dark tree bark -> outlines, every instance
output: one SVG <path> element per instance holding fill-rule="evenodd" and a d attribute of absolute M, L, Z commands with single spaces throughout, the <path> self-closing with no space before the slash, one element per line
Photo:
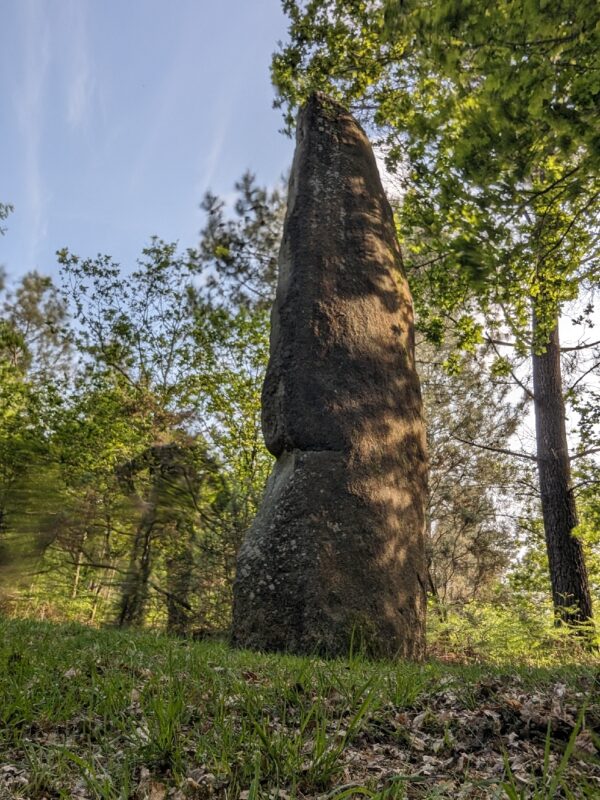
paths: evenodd
<path fill-rule="evenodd" d="M 136 532 L 133 549 L 127 576 L 123 584 L 118 621 L 119 627 L 143 625 L 149 593 L 149 582 L 151 570 L 152 540 L 155 521 L 155 502 L 151 502 L 151 509 L 144 515 Z"/>
<path fill-rule="evenodd" d="M 177 635 L 185 635 L 188 631 L 191 615 L 190 596 L 192 592 L 193 568 L 193 551 L 192 547 L 193 531 L 190 525 L 183 524 L 174 526 L 171 545 L 171 553 L 166 560 L 167 582 L 167 632 Z"/>
<path fill-rule="evenodd" d="M 127 575 L 123 583 L 119 608 L 118 627 L 143 625 L 149 593 L 149 585 L 152 568 L 152 548 L 156 525 L 160 493 L 161 466 L 164 454 L 160 447 L 150 447 L 139 457 L 128 462 L 116 470 L 121 484 L 130 495 L 136 497 L 135 476 L 144 469 L 148 468 L 150 485 L 149 494 L 142 502 L 145 508 L 136 530 Z"/>
<path fill-rule="evenodd" d="M 139 457 L 120 466 L 118 471 L 119 479 L 125 490 L 143 504 L 145 509 L 135 534 L 128 572 L 122 588 L 118 622 L 120 626 L 143 625 L 150 588 L 166 597 L 168 632 L 186 634 L 192 611 L 190 600 L 194 575 L 193 564 L 193 544 L 194 530 L 192 520 L 196 499 L 202 480 L 211 480 L 210 469 L 203 478 L 195 468 L 190 452 L 179 445 L 173 443 L 148 447 Z M 152 582 L 151 578 L 157 547 L 165 554 L 167 590 Z M 136 490 L 135 476 L 148 469 L 147 496 Z M 212 467 L 210 461 L 206 459 L 206 467 Z"/>
<path fill-rule="evenodd" d="M 581 543 L 572 533 L 578 522 L 575 498 L 572 484 L 562 384 L 559 339 L 558 318 L 542 353 L 537 352 L 537 319 L 533 311 L 534 345 L 532 356 L 538 473 L 545 534 L 552 590 L 553 602 L 558 618 L 570 624 L 586 622 L 592 620 L 592 606 L 587 573 Z"/>

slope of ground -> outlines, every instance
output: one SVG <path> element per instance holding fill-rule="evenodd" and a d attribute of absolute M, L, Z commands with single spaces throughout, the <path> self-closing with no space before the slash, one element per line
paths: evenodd
<path fill-rule="evenodd" d="M 432 662 L 419 666 L 403 663 L 370 663 L 358 656 L 336 661 L 236 652 L 219 643 L 184 641 L 146 634 L 7 620 L 0 622 L 0 798 L 89 798 L 142 800 L 232 798 L 377 798 L 600 798 L 600 685 L 594 664 L 574 664 L 550 669 L 459 666 Z"/>

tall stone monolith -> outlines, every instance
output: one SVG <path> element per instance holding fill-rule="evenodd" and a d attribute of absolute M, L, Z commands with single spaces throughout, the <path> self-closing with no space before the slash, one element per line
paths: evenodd
<path fill-rule="evenodd" d="M 258 514 L 239 552 L 234 593 L 232 639 L 237 646 L 300 653 L 345 654 L 353 644 L 371 654 L 419 659 L 424 653 L 425 592 L 424 523 L 427 467 L 420 387 L 414 363 L 413 312 L 390 206 L 385 196 L 372 150 L 363 129 L 346 110 L 321 94 L 314 94 L 300 112 L 279 267 L 277 294 L 272 313 L 270 358 L 263 391 L 263 431 L 267 447 L 277 459 Z"/>

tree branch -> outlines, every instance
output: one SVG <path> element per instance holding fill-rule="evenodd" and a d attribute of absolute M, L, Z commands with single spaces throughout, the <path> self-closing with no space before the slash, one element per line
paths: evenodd
<path fill-rule="evenodd" d="M 583 451 L 576 453 L 570 457 L 572 461 L 576 459 L 582 458 L 600 452 L 600 446 L 596 446 L 598 447 L 593 447 Z"/>
<path fill-rule="evenodd" d="M 509 365 L 509 369 L 510 375 L 515 383 L 522 389 L 526 396 L 532 400 L 536 400 L 534 394 L 517 376 L 512 368 L 512 365 Z M 500 357 L 500 354 L 496 345 L 494 341 L 490 339 L 487 340 L 493 348 L 497 356 Z"/>
<path fill-rule="evenodd" d="M 493 338 L 488 335 L 485 336 L 485 341 L 491 345 L 500 346 L 516 347 L 518 343 L 514 342 L 496 339 Z"/>
<path fill-rule="evenodd" d="M 596 361 L 591 367 L 583 372 L 572 385 L 568 387 L 567 392 L 571 391 L 583 380 L 592 372 L 600 366 L 600 361 Z"/>
<path fill-rule="evenodd" d="M 530 454 L 513 451 L 508 449 L 485 445 L 468 440 L 462 438 L 453 434 L 452 438 L 463 443 L 477 448 L 511 456 L 525 459 L 530 461 L 537 462 L 537 457 Z"/>
<path fill-rule="evenodd" d="M 193 609 L 191 605 L 186 601 L 180 598 L 167 590 L 160 587 L 159 585 L 152 581 L 147 582 L 154 590 L 180 605 L 187 610 L 191 612 Z"/>
<path fill-rule="evenodd" d="M 560 347 L 561 352 L 569 352 L 578 351 L 591 348 L 600 345 L 600 340 L 589 343 L 584 343 L 576 346 L 566 347 Z"/>

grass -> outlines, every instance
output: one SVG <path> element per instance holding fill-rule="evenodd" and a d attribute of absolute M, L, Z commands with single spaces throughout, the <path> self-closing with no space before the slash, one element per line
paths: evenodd
<path fill-rule="evenodd" d="M 356 655 L 335 661 L 233 651 L 224 644 L 178 640 L 142 632 L 133 633 L 0 619 L 0 798 L 83 798 L 152 800 L 194 798 L 328 798 L 366 797 L 392 800 L 404 798 L 600 798 L 600 764 L 597 751 L 600 731 L 600 689 L 594 664 L 541 668 L 446 665 L 435 661 L 420 665 L 387 662 L 371 663 Z"/>

